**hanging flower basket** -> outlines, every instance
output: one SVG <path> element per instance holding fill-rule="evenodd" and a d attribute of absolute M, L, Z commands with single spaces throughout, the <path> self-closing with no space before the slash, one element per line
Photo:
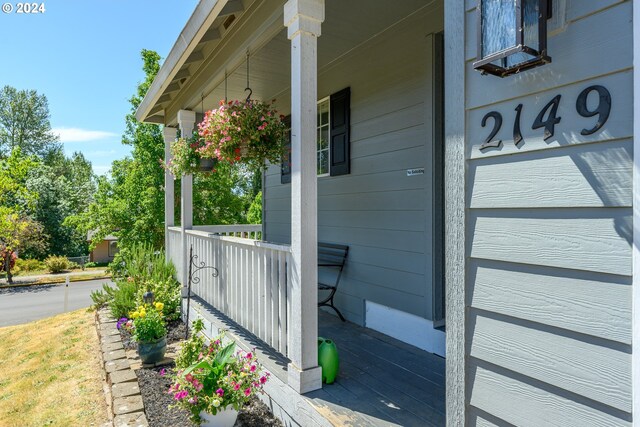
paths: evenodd
<path fill-rule="evenodd" d="M 204 140 L 203 146 L 196 151 L 203 157 L 208 157 L 231 163 L 242 163 L 249 166 L 262 169 L 267 166 L 264 162 L 279 163 L 284 150 L 286 126 L 282 120 L 284 116 L 279 115 L 271 104 L 253 100 L 241 101 L 222 102 L 217 109 L 206 112 L 203 122 L 199 124 L 199 134 Z"/>
<path fill-rule="evenodd" d="M 211 172 L 217 163 L 217 159 L 202 157 L 198 150 L 204 146 L 204 141 L 195 134 L 191 139 L 180 138 L 171 144 L 171 154 L 172 158 L 167 164 L 163 164 L 173 175 L 177 177 L 198 172 Z"/>
<path fill-rule="evenodd" d="M 200 158 L 199 161 L 199 171 L 202 172 L 209 172 L 213 171 L 218 161 L 217 159 L 209 158 Z"/>

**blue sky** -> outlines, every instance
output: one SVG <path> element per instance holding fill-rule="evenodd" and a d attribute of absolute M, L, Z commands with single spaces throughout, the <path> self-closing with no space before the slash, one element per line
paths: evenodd
<path fill-rule="evenodd" d="M 46 95 L 49 101 L 52 127 L 60 134 L 66 153 L 81 151 L 92 162 L 95 173 L 104 174 L 114 159 L 124 158 L 131 149 L 120 142 L 124 127 L 124 116 L 131 110 L 128 101 L 143 76 L 140 52 L 143 48 L 157 51 L 164 59 L 196 6 L 198 0 L 44 0 L 46 12 L 40 15 L 25 15 L 0 13 L 0 86 L 9 85 L 21 89 L 34 89 Z M 8 1 L 15 7 L 18 1 L 1 0 L 2 4 Z"/>

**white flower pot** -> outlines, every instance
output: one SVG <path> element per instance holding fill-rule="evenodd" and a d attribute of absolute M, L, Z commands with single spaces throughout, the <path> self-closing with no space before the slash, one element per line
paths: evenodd
<path fill-rule="evenodd" d="M 202 422 L 201 426 L 208 427 L 233 427 L 235 423 L 238 416 L 238 411 L 233 408 L 232 406 L 228 406 L 225 410 L 220 411 L 215 415 L 210 414 L 205 412 L 201 412 L 200 415 Z"/>

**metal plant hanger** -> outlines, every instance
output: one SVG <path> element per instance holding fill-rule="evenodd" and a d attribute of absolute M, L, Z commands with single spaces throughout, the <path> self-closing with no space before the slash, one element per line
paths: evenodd
<path fill-rule="evenodd" d="M 252 89 L 250 88 L 249 75 L 249 58 L 250 56 L 249 49 L 247 49 L 246 58 L 246 66 L 247 70 L 246 72 L 247 82 L 247 86 L 244 91 L 249 91 L 249 95 L 247 96 L 246 100 L 247 104 L 249 102 L 252 95 Z"/>
<path fill-rule="evenodd" d="M 188 339 L 189 323 L 190 298 L 191 296 L 191 287 L 192 283 L 196 284 L 200 284 L 200 278 L 197 274 L 202 270 L 207 269 L 213 270 L 212 277 L 218 277 L 219 273 L 217 268 L 212 266 L 207 266 L 204 261 L 197 263 L 198 255 L 193 255 L 193 244 L 190 247 L 188 283 L 187 302 L 186 316 L 185 325 L 186 323 L 185 339 Z"/>

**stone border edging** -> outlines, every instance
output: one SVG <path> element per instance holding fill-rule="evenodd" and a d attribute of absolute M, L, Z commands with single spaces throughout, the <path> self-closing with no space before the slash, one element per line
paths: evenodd
<path fill-rule="evenodd" d="M 111 425 L 115 427 L 147 427 L 148 425 L 136 374 L 130 363 L 121 340 L 120 334 L 116 327 L 116 320 L 111 315 L 108 310 L 104 308 L 96 311 L 96 325 L 101 347 L 100 355 L 103 369 L 103 377 L 106 381 L 105 388 L 105 393 Z"/>

